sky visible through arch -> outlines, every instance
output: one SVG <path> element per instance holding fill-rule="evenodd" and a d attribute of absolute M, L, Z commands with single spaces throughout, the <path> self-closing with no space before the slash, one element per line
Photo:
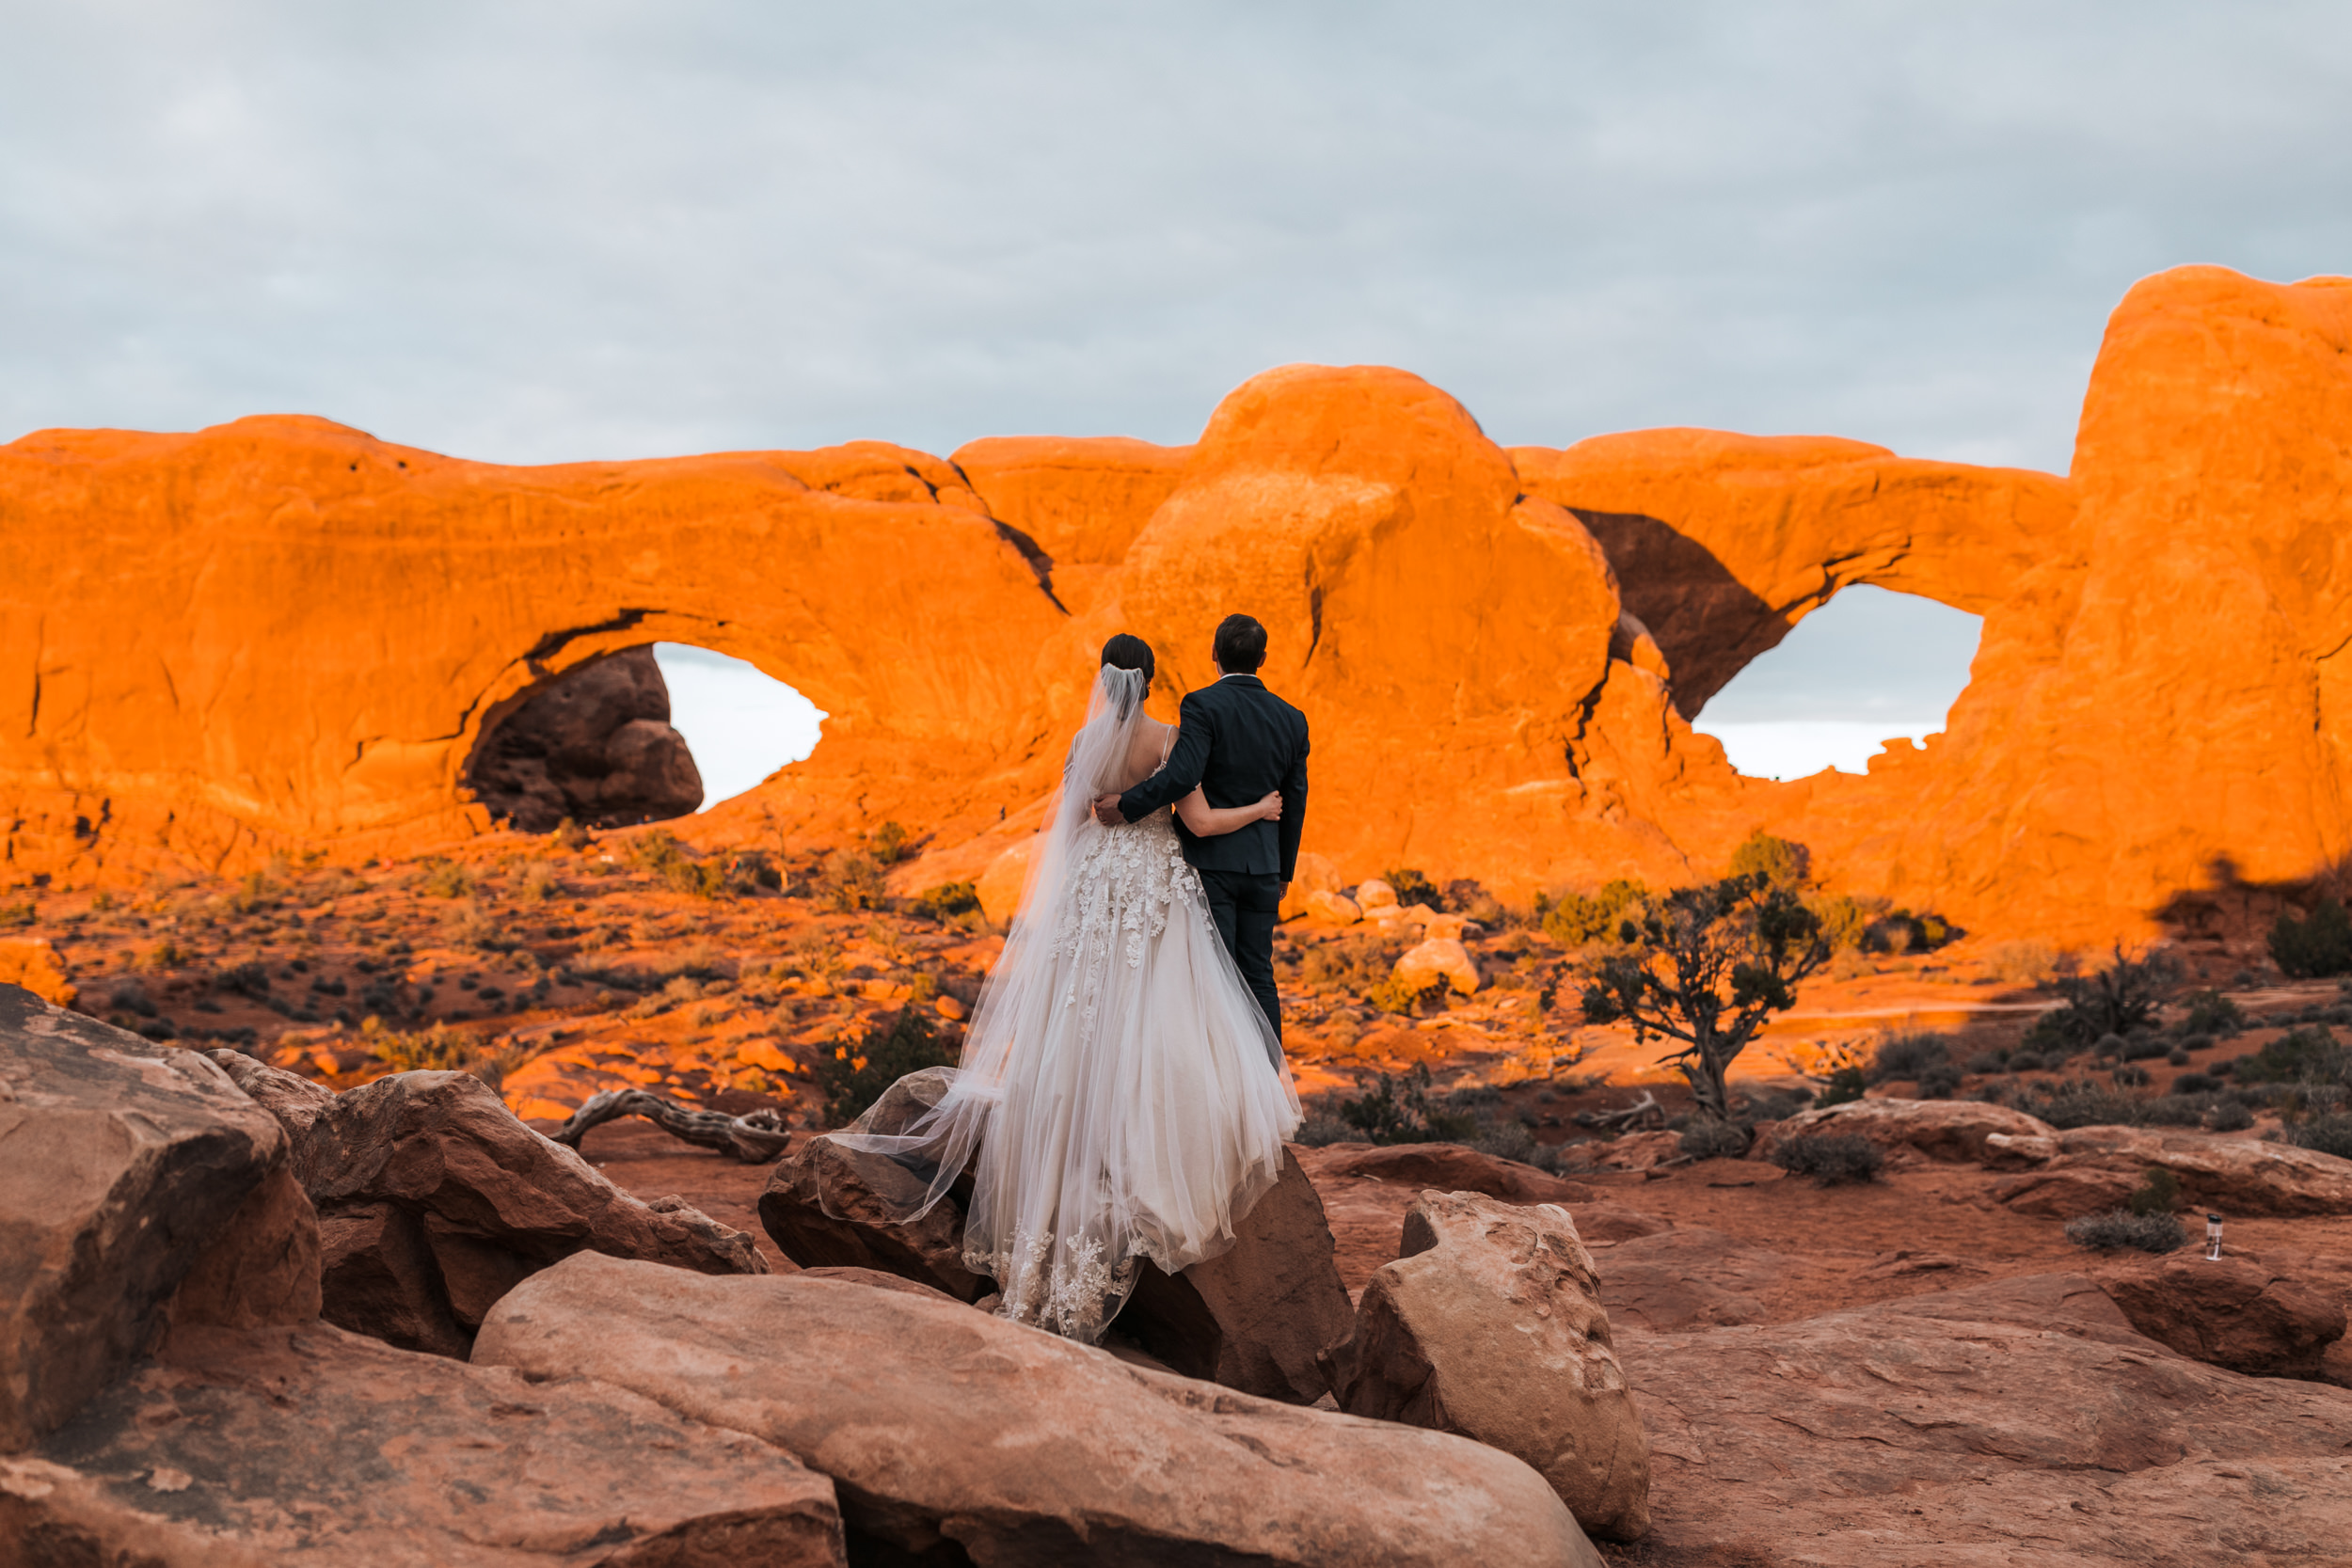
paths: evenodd
<path fill-rule="evenodd" d="M 52 425 L 188 429 L 258 412 L 309 412 L 458 456 L 532 464 L 885 438 L 943 454 L 978 435 L 1051 433 L 1191 440 L 1221 395 L 1265 367 L 1296 360 L 1403 365 L 1459 396 L 1499 442 L 1561 445 L 1601 432 L 1670 424 L 1861 437 L 1915 456 L 2063 469 L 2105 315 L 2137 278 L 2172 264 L 2214 261 L 2274 279 L 2351 269 L 2352 150 L 2352 8 L 2333 0 L 1969 5 L 1696 0 L 1685 5 L 1315 3 L 1169 7 L 570 1 L 338 7 L 251 0 L 12 6 L 0 53 L 0 441 Z M 1807 702 L 1765 724 L 1876 723 L 1848 669 L 1821 665 Z"/>

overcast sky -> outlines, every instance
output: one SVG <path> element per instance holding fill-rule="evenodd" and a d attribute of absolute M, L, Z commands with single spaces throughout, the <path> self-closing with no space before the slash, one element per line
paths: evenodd
<path fill-rule="evenodd" d="M 774 0 L 351 5 L 0 0 L 0 441 L 49 424 L 186 429 L 258 411 L 307 411 L 458 455 L 529 463 L 887 438 L 944 453 L 977 435 L 1051 432 L 1192 439 L 1220 395 L 1264 367 L 1295 360 L 1397 363 L 1456 393 L 1500 441 L 1564 444 L 1596 432 L 1663 424 L 1849 435 L 1922 455 L 2062 468 L 2105 314 L 2135 278 L 2175 262 L 2218 261 L 2275 279 L 2352 269 L 2352 7 L 2344 4 L 1571 4 L 790 5 Z"/>

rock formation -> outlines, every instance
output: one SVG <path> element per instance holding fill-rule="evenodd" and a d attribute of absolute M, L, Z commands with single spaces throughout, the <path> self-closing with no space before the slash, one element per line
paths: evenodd
<path fill-rule="evenodd" d="M 1518 1456 L 1540 1472 L 1588 1532 L 1617 1539 L 1638 1539 L 1649 1525 L 1649 1446 L 1616 1357 L 1594 1265 L 1565 1208 L 1510 1206 L 1474 1193 L 1423 1193 L 1405 1216 L 1400 1259 L 1375 1272 L 1359 1305 L 1356 1337 L 1341 1356 L 1340 1404 L 1350 1413 L 1461 1433 Z"/>
<path fill-rule="evenodd" d="M 832 715 L 816 754 L 691 827 L 698 839 L 867 830 L 893 816 L 929 836 L 898 888 L 980 878 L 1036 825 L 1103 636 L 1125 627 L 1159 648 L 1163 703 L 1208 676 L 1207 632 L 1226 610 L 1247 607 L 1273 632 L 1268 676 L 1317 726 L 1311 846 L 1348 879 L 1403 863 L 1518 898 L 1544 885 L 1712 875 L 1756 827 L 1804 841 L 1829 886 L 1936 910 L 1964 926 L 2083 942 L 2248 916 L 2248 898 L 2296 894 L 2352 851 L 2346 572 L 2337 527 L 2352 490 L 2352 283 L 2276 285 L 2201 266 L 2146 279 L 2116 309 L 2087 393 L 2072 471 L 2064 477 L 1909 459 L 1857 442 L 1667 429 L 1504 451 L 1446 394 L 1398 370 L 1283 367 L 1229 395 L 1192 447 L 1047 437 L 977 441 L 946 460 L 882 444 L 525 469 L 443 459 L 310 418 L 261 417 L 183 436 L 51 430 L 0 448 L 0 506 L 13 550 L 0 626 L 0 867 L 86 881 L 169 863 L 241 871 L 283 849 L 362 858 L 486 831 L 501 809 L 537 821 L 552 797 L 513 778 L 498 731 L 566 672 L 662 638 L 734 653 L 800 689 Z M 1687 721 L 1743 664 L 1853 582 L 1919 593 L 1985 616 L 1973 678 L 1940 737 L 1891 745 L 1865 778 L 1744 779 Z"/>
<path fill-rule="evenodd" d="M 803 1274 L 723 1280 L 583 1254 L 536 1276 L 492 1311 L 473 1360 L 537 1376 L 580 1374 L 641 1394 L 681 1415 L 761 1437 L 835 1481 L 847 1528 L 910 1558 L 931 1552 L 986 1564 L 1214 1561 L 1383 1565 L 1476 1563 L 1599 1568 L 1600 1559 L 1536 1473 L 1510 1455 L 1457 1437 L 1283 1404 L 1119 1363 L 1107 1355 L 919 1291 L 886 1291 Z"/>
<path fill-rule="evenodd" d="M 668 689 L 650 648 L 633 648 L 596 659 L 528 690 L 514 710 L 494 721 L 473 756 L 467 786 L 492 816 L 525 832 L 545 832 L 567 819 L 587 828 L 623 827 L 684 816 L 702 804 L 702 780 L 683 737 L 670 726 Z"/>

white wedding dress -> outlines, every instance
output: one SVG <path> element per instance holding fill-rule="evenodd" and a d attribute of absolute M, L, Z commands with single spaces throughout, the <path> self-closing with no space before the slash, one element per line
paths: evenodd
<path fill-rule="evenodd" d="M 1198 875 L 1184 861 L 1169 810 L 1109 830 L 1092 819 L 1091 800 L 1118 785 L 1145 695 L 1141 674 L 1104 666 L 1066 765 L 1063 786 L 1005 950 L 984 989 L 960 1064 L 937 1106 L 894 1135 L 873 1132 L 866 1118 L 830 1138 L 909 1163 L 931 1176 L 923 1210 L 937 1202 L 967 1167 L 974 1177 L 963 1240 L 965 1266 L 997 1281 L 1003 1316 L 1091 1344 L 1123 1305 L 1144 1258 L 1170 1274 L 1230 1247 L 1235 1224 L 1279 1176 L 1285 1140 L 1299 1124 L 1299 1101 L 1272 1030 L 1215 930 Z"/>

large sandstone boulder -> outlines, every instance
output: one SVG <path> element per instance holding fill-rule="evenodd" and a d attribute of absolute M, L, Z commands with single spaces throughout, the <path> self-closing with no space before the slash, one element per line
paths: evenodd
<path fill-rule="evenodd" d="M 461 1356 L 490 1304 L 535 1270 L 583 1248 L 713 1273 L 758 1273 L 766 1267 L 748 1236 L 719 1225 L 676 1198 L 646 1203 L 622 1191 L 576 1153 L 528 1128 L 479 1080 L 466 1073 L 423 1071 L 396 1074 L 342 1093 L 222 1049 L 212 1058 L 284 1129 L 292 1147 L 292 1170 L 319 1212 L 325 1315 L 328 1321 L 402 1347 Z"/>
<path fill-rule="evenodd" d="M 2010 1138 L 2054 1136 L 2054 1130 L 2035 1117 L 2010 1108 L 1979 1101 L 1867 1098 L 1797 1113 L 1777 1123 L 1764 1145 L 1752 1152 L 1752 1158 L 1767 1159 L 1772 1148 L 1810 1135 L 1859 1135 L 1886 1149 L 1910 1149 L 1938 1161 L 1983 1163 L 1988 1158 L 1988 1138 L 1998 1135 Z"/>
<path fill-rule="evenodd" d="M 962 1261 L 963 1211 L 951 1194 L 917 1219 L 906 1218 L 926 1197 L 930 1178 L 879 1153 L 849 1148 L 826 1138 L 802 1139 L 776 1165 L 759 1197 L 761 1224 L 785 1257 L 803 1268 L 853 1267 L 888 1272 L 937 1289 L 963 1302 L 975 1301 L 993 1288 L 991 1280 L 965 1268 Z"/>
<path fill-rule="evenodd" d="M 591 661 L 530 689 L 492 723 L 470 761 L 468 782 L 482 805 L 523 832 L 545 832 L 567 818 L 585 827 L 613 828 L 686 816 L 700 806 L 705 790 L 685 739 L 671 726 L 667 687 L 650 647 L 637 647 Z"/>
<path fill-rule="evenodd" d="M 494 1308 L 474 1349 L 475 1364 L 512 1366 L 529 1376 L 582 1374 L 641 1393 L 680 1414 L 769 1440 L 835 1481 L 848 1529 L 898 1554 L 965 1554 L 978 1565 L 1227 1561 L 1383 1568 L 1403 1564 L 1599 1565 L 1599 1559 L 1538 1476 L 1509 1455 L 1453 1437 L 1262 1401 L 1208 1384 L 1123 1365 L 1108 1354 L 944 1301 L 803 1275 L 715 1279 L 582 1254 L 532 1277 Z"/>
<path fill-rule="evenodd" d="M 1394 967 L 1395 978 L 1419 991 L 1443 980 L 1454 991 L 1465 995 L 1476 992 L 1481 981 L 1475 959 L 1458 937 L 1433 937 L 1411 947 L 1398 958 Z"/>
<path fill-rule="evenodd" d="M 147 1568 L 286 1565 L 297 1568 L 817 1568 L 846 1563 L 833 1483 L 758 1438 L 678 1417 L 647 1398 L 570 1375 L 540 1380 L 398 1350 L 315 1323 L 307 1328 L 178 1334 L 169 1354 L 106 1390 L 36 1453 L 0 1460 L 0 1544 L 8 1562 L 137 1564 Z"/>
<path fill-rule="evenodd" d="M 1280 1178 L 1235 1224 L 1233 1244 L 1225 1252 L 1169 1275 L 1147 1262 L 1113 1326 L 1174 1370 L 1261 1397 L 1296 1403 L 1311 1403 L 1330 1388 L 1321 1358 L 1350 1337 L 1354 1309 L 1336 1265 L 1334 1240 L 1318 1194 L 1295 1152 L 1286 1149 Z"/>
<path fill-rule="evenodd" d="M 2252 1375 L 2301 1378 L 2318 1377 L 2328 1346 L 2345 1336 L 2346 1311 L 2340 1294 L 2295 1280 L 2249 1258 L 2230 1255 L 2218 1259 L 2175 1254 L 2163 1258 L 2113 1263 L 2100 1270 L 2098 1282 L 2140 1333 L 2195 1359 Z"/>
<path fill-rule="evenodd" d="M 217 1068 L 198 1053 L 165 1048 L 46 1004 L 21 988 L 0 985 L 0 1452 L 19 1450 L 61 1423 L 145 1348 L 165 1320 L 168 1301 L 287 1155 L 286 1136 Z M 213 1311 L 232 1314 L 250 1307 L 233 1279 L 199 1288 Z"/>
<path fill-rule="evenodd" d="M 1355 1414 L 1464 1434 L 1516 1455 L 1537 1469 L 1588 1531 L 1616 1539 L 1638 1538 L 1649 1526 L 1649 1446 L 1615 1355 L 1593 1263 L 1565 1211 L 1551 1205 L 1518 1209 L 1477 1195 L 1428 1192 L 1407 1212 L 1401 1258 L 1375 1273 L 1359 1304 L 1356 1338 L 1343 1357 L 1342 1408 Z"/>
<path fill-rule="evenodd" d="M 2024 1212 L 2069 1216 L 2112 1206 L 2114 1196 L 2137 1189 L 2150 1169 L 2164 1168 L 2177 1179 L 2183 1203 L 2230 1215 L 2325 1215 L 2352 1213 L 2352 1161 L 2282 1143 L 2176 1130 L 2098 1126 L 2054 1134 L 2055 1156 L 2040 1166 L 1999 1180 L 1991 1191 L 1995 1199 Z"/>
<path fill-rule="evenodd" d="M 2352 1518 L 2342 1434 L 2352 1428 L 2352 1391 L 2287 1380 L 2249 1379 L 2174 1354 L 2137 1334 L 2091 1279 L 2044 1275 L 1772 1325 L 1619 1336 L 1618 1354 L 1642 1407 L 1655 1470 L 1652 1549 L 1667 1560 L 1784 1560 L 1826 1568 L 1878 1568 L 1901 1563 L 2066 1563 L 2072 1568 L 2205 1568 L 2214 1563 L 2336 1561 Z"/>
<path fill-rule="evenodd" d="M 0 984 L 20 987 L 60 1007 L 71 1006 L 79 995 L 52 942 L 43 938 L 13 937 L 0 939 Z"/>

